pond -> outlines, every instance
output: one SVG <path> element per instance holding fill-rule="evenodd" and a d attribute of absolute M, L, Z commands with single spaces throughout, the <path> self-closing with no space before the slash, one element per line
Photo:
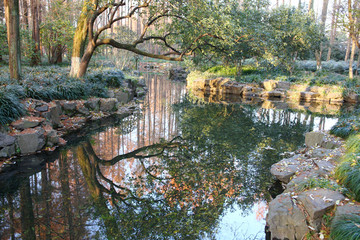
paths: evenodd
<path fill-rule="evenodd" d="M 336 122 L 336 118 L 322 117 L 286 110 L 263 109 L 256 106 L 236 104 L 209 104 L 198 102 L 187 95 L 185 83 L 171 82 L 161 75 L 147 74 L 146 79 L 149 90 L 141 106 L 141 111 L 121 119 L 113 118 L 95 126 L 95 130 L 79 133 L 77 137 L 68 138 L 70 145 L 52 153 L 25 157 L 14 163 L 2 168 L 0 175 L 0 239 L 184 239 L 265 239 L 265 219 L 272 192 L 271 185 L 274 181 L 269 172 L 270 166 L 281 159 L 283 153 L 295 150 L 304 143 L 304 133 L 316 129 L 328 129 Z"/>

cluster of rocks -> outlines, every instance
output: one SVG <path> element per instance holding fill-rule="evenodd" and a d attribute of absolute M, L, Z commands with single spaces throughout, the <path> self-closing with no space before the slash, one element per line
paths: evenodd
<path fill-rule="evenodd" d="M 203 91 L 210 94 L 213 93 L 220 94 L 230 94 L 239 96 L 245 98 L 251 98 L 256 97 L 268 99 L 270 98 L 289 99 L 293 101 L 314 102 L 323 102 L 337 104 L 345 102 L 356 103 L 360 101 L 359 95 L 355 93 L 350 93 L 344 94 L 344 88 L 337 86 L 309 86 L 306 84 L 295 84 L 274 80 L 267 80 L 259 84 L 250 83 L 250 84 L 240 83 L 227 78 L 217 78 L 215 79 L 199 79 L 188 81 L 188 88 L 189 88 L 195 91 Z"/>
<path fill-rule="evenodd" d="M 269 209 L 266 220 L 272 239 L 303 239 L 310 232 L 318 234 L 321 239 L 320 229 L 323 223 L 323 217 L 328 211 L 332 210 L 337 206 L 335 215 L 338 216 L 352 211 L 360 214 L 360 207 L 351 202 L 338 191 L 322 188 L 315 188 L 311 189 L 310 181 L 327 182 L 331 189 L 338 189 L 339 187 L 335 181 L 329 177 L 333 172 L 336 166 L 344 152 L 343 142 L 339 139 L 321 132 L 311 132 L 306 134 L 305 139 L 306 148 L 290 154 L 288 157 L 271 166 L 271 172 L 277 179 L 281 181 L 285 189 L 283 193 L 279 195 L 269 203 Z"/>
<path fill-rule="evenodd" d="M 23 103 L 27 109 L 28 115 L 12 123 L 5 129 L 0 129 L 0 158 L 8 158 L 17 155 L 26 155 L 35 153 L 42 150 L 52 150 L 57 146 L 63 145 L 67 142 L 61 137 L 68 133 L 83 127 L 87 121 L 96 120 L 106 117 L 113 114 L 123 114 L 131 111 L 132 107 L 123 105 L 136 97 L 142 96 L 145 92 L 145 88 L 139 88 L 137 92 L 131 89 L 111 89 L 108 94 L 111 98 L 92 98 L 85 100 L 57 100 L 49 102 L 33 99 L 25 99 Z"/>
<path fill-rule="evenodd" d="M 187 77 L 189 73 L 185 68 L 179 67 L 174 67 L 169 70 L 169 79 L 175 81 L 181 81 L 185 82 Z"/>

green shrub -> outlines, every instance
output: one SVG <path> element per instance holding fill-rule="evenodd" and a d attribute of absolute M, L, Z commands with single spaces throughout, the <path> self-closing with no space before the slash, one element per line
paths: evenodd
<path fill-rule="evenodd" d="M 353 117 L 355 116 L 340 120 L 331 128 L 330 133 L 336 136 L 343 138 L 347 138 L 352 134 L 358 133 L 360 129 L 360 121 L 358 117 Z"/>
<path fill-rule="evenodd" d="M 236 67 L 232 67 L 219 65 L 220 66 L 215 66 L 211 68 L 206 71 L 207 73 L 214 74 L 220 76 L 235 76 L 236 74 Z"/>
<path fill-rule="evenodd" d="M 10 122 L 15 120 L 23 115 L 25 112 L 23 105 L 20 103 L 18 98 L 14 95 L 5 91 L 0 89 L 0 125 L 3 126 Z"/>
<path fill-rule="evenodd" d="M 299 191 L 303 191 L 316 188 L 321 188 L 328 189 L 336 191 L 342 191 L 340 192 L 346 191 L 334 181 L 329 179 L 321 178 L 310 178 L 303 182 L 298 185 L 296 190 Z"/>
<path fill-rule="evenodd" d="M 339 181 L 341 183 L 353 193 L 355 200 L 360 201 L 360 134 L 356 134 L 349 137 L 346 144 L 346 154 L 343 156 L 341 164 L 337 168 L 335 174 L 336 177 Z"/>
<path fill-rule="evenodd" d="M 331 227 L 330 235 L 331 239 L 336 240 L 360 240 L 360 216 L 359 216 L 355 214 L 345 214 L 333 220 Z"/>

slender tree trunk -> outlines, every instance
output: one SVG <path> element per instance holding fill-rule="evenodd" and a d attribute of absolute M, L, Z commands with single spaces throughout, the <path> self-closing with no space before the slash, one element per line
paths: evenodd
<path fill-rule="evenodd" d="M 359 75 L 359 71 L 360 61 L 360 52 L 358 52 L 358 56 L 356 68 L 355 73 L 355 75 Z"/>
<path fill-rule="evenodd" d="M 351 37 L 349 32 L 349 35 L 347 45 L 345 57 L 344 61 L 348 61 L 350 53 L 351 47 Z"/>
<path fill-rule="evenodd" d="M 29 11 L 28 6 L 28 1 L 26 0 L 22 0 L 22 8 L 23 12 L 22 21 L 26 29 L 30 28 L 29 27 L 29 18 L 28 18 L 29 16 L 28 9 Z"/>
<path fill-rule="evenodd" d="M 34 44 L 33 51 L 31 58 L 31 65 L 39 65 L 40 61 L 41 63 L 40 54 L 40 38 L 39 19 L 39 0 L 31 0 L 32 21 L 32 39 Z"/>
<path fill-rule="evenodd" d="M 4 0 L 5 10 L 5 15 L 7 26 L 7 37 L 9 49 L 9 60 L 10 78 L 20 80 L 21 76 L 21 57 L 20 42 L 19 19 L 19 0 Z"/>
<path fill-rule="evenodd" d="M 313 10 L 314 1 L 313 0 L 309 0 L 309 4 L 308 9 L 309 12 Z"/>
<path fill-rule="evenodd" d="M 6 23 L 4 22 L 5 14 L 4 1 L 0 1 L 0 23 L 4 23 L 2 24 Z"/>
<path fill-rule="evenodd" d="M 327 56 L 327 60 L 328 62 L 331 58 L 331 55 L 332 47 L 334 43 L 336 34 L 337 26 L 337 17 L 338 11 L 337 0 L 334 0 L 333 9 L 332 19 L 331 26 L 330 40 L 328 52 Z"/>
<path fill-rule="evenodd" d="M 349 78 L 352 79 L 353 79 L 353 65 L 354 59 L 356 48 L 356 44 L 354 40 L 351 40 L 352 44 L 351 53 L 349 63 Z"/>
<path fill-rule="evenodd" d="M 85 74 L 91 58 L 95 50 L 95 47 L 90 43 L 89 43 L 85 51 L 80 63 L 79 69 L 77 73 L 76 77 L 79 78 L 83 77 Z"/>
<path fill-rule="evenodd" d="M 323 3 L 321 18 L 321 30 L 324 34 L 325 32 L 325 25 L 327 16 L 328 0 L 324 0 Z M 323 47 L 323 43 L 320 43 L 320 48 L 317 53 L 315 53 L 317 64 L 317 70 L 321 70 L 322 69 L 321 62 Z"/>

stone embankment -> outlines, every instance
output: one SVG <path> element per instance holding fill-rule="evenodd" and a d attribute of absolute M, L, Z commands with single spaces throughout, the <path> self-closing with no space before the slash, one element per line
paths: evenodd
<path fill-rule="evenodd" d="M 314 236 L 314 239 L 324 239 L 324 234 L 320 231 L 324 223 L 324 215 L 330 211 L 335 211 L 335 217 L 348 213 L 360 213 L 360 207 L 342 195 L 340 187 L 332 177 L 334 170 L 345 150 L 343 144 L 342 140 L 321 132 L 311 132 L 306 134 L 305 139 L 306 148 L 299 150 L 294 153 L 289 153 L 288 157 L 271 166 L 271 172 L 283 185 L 285 189 L 283 193 L 279 195 L 269 203 L 269 210 L 266 218 L 268 229 L 271 233 L 271 239 L 287 239 L 291 240 L 300 239 L 306 239 L 306 237 Z"/>
<path fill-rule="evenodd" d="M 288 99 L 292 101 L 311 102 L 323 102 L 333 104 L 340 104 L 345 102 L 352 103 L 360 102 L 360 98 L 358 94 L 346 91 L 342 87 L 336 86 L 310 86 L 307 84 L 294 84 L 287 82 L 272 80 L 267 80 L 259 84 L 249 83 L 249 84 L 237 82 L 227 78 L 205 79 L 198 78 L 200 79 L 192 80 L 187 82 L 189 88 L 194 91 L 201 91 L 207 94 L 228 95 L 235 95 L 239 97 L 246 98 L 280 99 Z"/>
<path fill-rule="evenodd" d="M 73 132 L 82 128 L 88 121 L 97 120 L 116 114 L 125 114 L 131 112 L 135 107 L 128 104 L 134 97 L 141 97 L 146 93 L 145 84 L 140 83 L 135 87 L 129 82 L 129 86 L 125 86 L 120 89 L 109 89 L 108 94 L 109 98 L 92 98 L 85 100 L 74 100 L 70 101 L 64 100 L 57 100 L 49 102 L 33 99 L 26 99 L 22 102 L 26 107 L 28 115 L 12 123 L 8 126 L 0 129 L 0 158 L 6 159 L 14 156 L 34 154 L 40 151 L 46 150 L 50 151 L 59 146 L 66 144 L 66 142 L 62 137 L 69 133 Z"/>

